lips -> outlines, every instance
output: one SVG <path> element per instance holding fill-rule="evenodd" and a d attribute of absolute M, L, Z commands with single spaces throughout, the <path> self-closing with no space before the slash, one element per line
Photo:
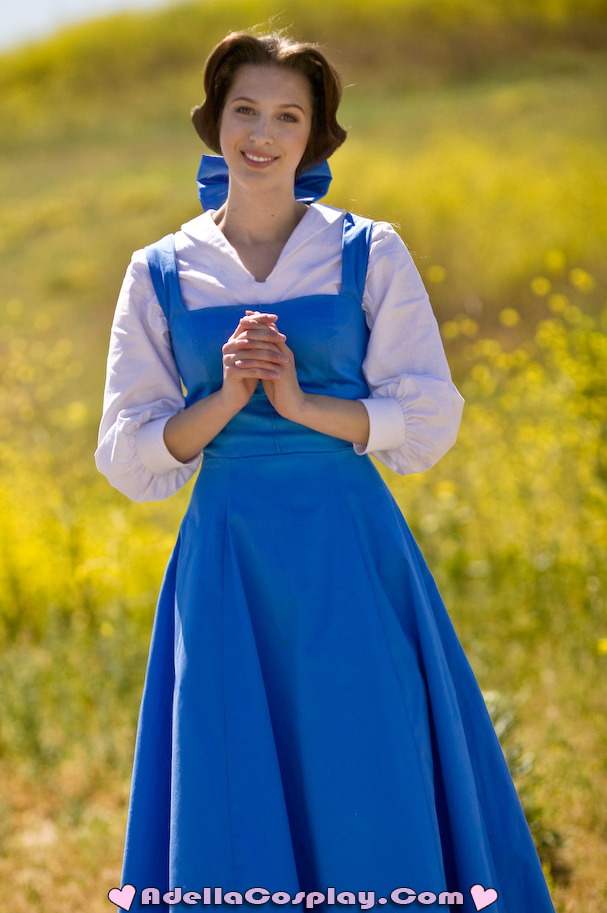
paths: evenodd
<path fill-rule="evenodd" d="M 265 167 L 271 164 L 278 157 L 265 155 L 249 151 L 242 151 L 242 155 L 247 163 L 254 167 Z"/>

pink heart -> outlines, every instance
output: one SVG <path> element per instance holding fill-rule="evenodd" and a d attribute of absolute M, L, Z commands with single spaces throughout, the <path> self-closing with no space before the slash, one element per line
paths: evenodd
<path fill-rule="evenodd" d="M 482 885 L 476 884 L 470 888 L 470 892 L 477 911 L 479 911 L 492 904 L 497 900 L 498 894 L 496 890 L 492 888 L 484 889 Z"/>
<path fill-rule="evenodd" d="M 129 911 L 136 893 L 136 888 L 132 885 L 128 884 L 123 886 L 122 890 L 115 888 L 111 889 L 108 893 L 108 899 L 117 906 L 122 908 L 128 912 Z"/>

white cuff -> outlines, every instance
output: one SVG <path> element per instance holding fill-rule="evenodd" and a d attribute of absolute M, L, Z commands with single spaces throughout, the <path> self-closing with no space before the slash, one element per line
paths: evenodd
<path fill-rule="evenodd" d="M 396 450 L 404 443 L 406 435 L 405 418 L 401 405 L 395 397 L 373 397 L 359 400 L 364 405 L 368 412 L 370 428 L 368 441 L 366 447 L 354 444 L 354 450 L 359 455 L 376 452 Z"/>
<path fill-rule="evenodd" d="M 200 454 L 186 464 L 178 460 L 170 453 L 166 446 L 163 434 L 165 426 L 170 416 L 141 424 L 135 435 L 135 443 L 138 456 L 142 463 L 147 469 L 156 474 L 163 474 L 172 470 L 195 466 L 200 460 Z"/>

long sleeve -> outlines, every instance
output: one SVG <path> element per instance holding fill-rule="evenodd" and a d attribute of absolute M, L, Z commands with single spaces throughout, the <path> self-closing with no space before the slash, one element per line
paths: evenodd
<path fill-rule="evenodd" d="M 374 224 L 363 306 L 371 335 L 362 369 L 370 389 L 370 396 L 362 400 L 370 416 L 370 436 L 366 449 L 353 445 L 357 453 L 371 453 L 395 471 L 404 474 L 428 470 L 455 442 L 464 403 L 452 382 L 438 327 L 420 276 L 405 245 L 389 224 L 381 222 Z M 111 333 L 103 414 L 95 457 L 98 468 L 114 487 L 134 501 L 167 499 L 187 482 L 199 467 L 200 456 L 183 465 L 167 450 L 162 433 L 169 418 L 184 408 L 185 402 L 171 345 L 167 323 L 154 292 L 143 249 L 133 255 L 119 297 Z M 270 310 L 274 302 L 311 294 L 338 294 L 341 278 L 342 211 L 314 203 L 289 240 L 275 269 L 266 282 L 257 283 L 215 225 L 208 212 L 186 224 L 175 236 L 182 293 L 187 310 L 246 303 L 251 306 Z"/>
<path fill-rule="evenodd" d="M 452 381 L 437 322 L 420 275 L 403 241 L 389 224 L 381 222 L 374 225 L 363 305 L 366 312 L 370 335 L 363 371 L 372 395 L 362 401 L 370 416 L 370 435 L 366 448 L 354 444 L 355 453 L 373 455 L 391 469 L 402 475 L 425 471 L 434 465 L 455 443 L 462 415 L 464 401 Z"/>
<path fill-rule="evenodd" d="M 167 498 L 185 484 L 199 467 L 200 456 L 185 464 L 175 459 L 166 448 L 163 436 L 164 426 L 170 417 L 184 408 L 185 402 L 171 346 L 167 323 L 155 296 L 143 250 L 132 256 L 119 296 L 111 332 L 103 410 L 95 459 L 97 467 L 113 486 L 134 501 L 157 500 Z"/>

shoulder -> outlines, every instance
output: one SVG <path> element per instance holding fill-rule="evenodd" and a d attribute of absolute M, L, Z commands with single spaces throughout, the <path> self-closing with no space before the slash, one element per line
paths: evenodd
<path fill-rule="evenodd" d="M 389 277 L 399 275 L 401 278 L 405 276 L 417 284 L 421 282 L 421 278 L 409 249 L 394 225 L 386 221 L 373 221 L 371 233 L 369 253 L 369 273 L 371 281 L 381 275 L 385 281 Z"/>
<path fill-rule="evenodd" d="M 135 297 L 149 300 L 154 293 L 148 266 L 145 248 L 140 248 L 133 252 L 124 277 L 122 289 L 122 294 L 127 293 L 132 297 Z"/>
<path fill-rule="evenodd" d="M 386 221 L 373 219 L 350 211 L 314 202 L 310 207 L 312 217 L 308 221 L 308 233 L 317 234 L 324 229 L 331 229 L 331 234 L 340 235 L 343 231 L 345 217 L 350 217 L 362 227 L 370 227 L 370 255 L 372 259 L 397 257 L 407 262 L 413 262 L 408 249 L 394 225 Z"/>
<path fill-rule="evenodd" d="M 377 220 L 351 212 L 346 213 L 362 226 L 369 225 L 370 231 L 369 264 L 370 268 L 381 259 L 396 263 L 411 265 L 413 261 L 410 252 L 394 224 L 384 220 Z M 345 211 L 341 211 L 342 217 L 346 215 Z"/>
<path fill-rule="evenodd" d="M 394 258 L 408 263 L 413 261 L 410 253 L 404 241 L 394 225 L 386 221 L 374 221 L 371 236 L 371 255 L 374 259 L 383 258 Z"/>
<path fill-rule="evenodd" d="M 163 336 L 166 332 L 166 320 L 157 299 L 148 264 L 145 247 L 134 251 L 128 264 L 117 301 L 114 317 L 114 327 L 121 328 L 124 332 L 135 333 L 141 327 L 149 327 L 156 333 Z"/>
<path fill-rule="evenodd" d="M 407 302 L 427 300 L 427 292 L 417 267 L 407 246 L 394 226 L 386 221 L 374 221 L 371 234 L 368 265 L 363 307 L 372 316 L 376 315 L 380 307 L 385 307 L 391 303 L 402 304 Z"/>

